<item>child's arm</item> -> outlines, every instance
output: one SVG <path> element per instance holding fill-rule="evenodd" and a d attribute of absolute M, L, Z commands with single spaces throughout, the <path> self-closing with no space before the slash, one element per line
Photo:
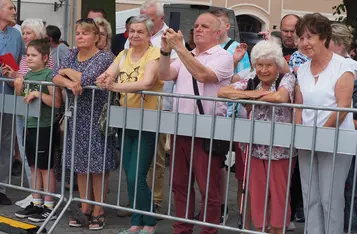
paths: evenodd
<path fill-rule="evenodd" d="M 15 79 L 14 86 L 16 93 L 17 96 L 21 96 L 23 95 L 24 85 L 24 79 L 21 77 L 19 77 Z"/>
<path fill-rule="evenodd" d="M 41 93 L 38 91 L 33 91 L 28 95 L 24 98 L 25 102 L 29 104 L 30 103 L 36 98 L 40 99 L 39 98 L 41 94 L 42 102 L 51 108 L 53 105 L 52 100 L 52 96 L 55 95 L 54 107 L 56 108 L 60 108 L 61 107 L 61 103 L 60 94 L 59 88 L 55 88 L 55 92 L 53 92 L 53 86 L 47 86 L 49 93 L 49 94 L 42 93 L 42 96 Z"/>

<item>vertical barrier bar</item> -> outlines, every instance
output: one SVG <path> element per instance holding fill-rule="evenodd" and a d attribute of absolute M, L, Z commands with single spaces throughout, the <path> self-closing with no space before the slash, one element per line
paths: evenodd
<path fill-rule="evenodd" d="M 123 122 L 122 133 L 121 144 L 120 161 L 119 175 L 118 184 L 118 192 L 117 201 L 117 205 L 118 207 L 120 203 L 121 191 L 122 178 L 123 160 L 124 144 L 125 132 L 127 120 L 127 108 L 128 110 L 127 103 L 127 95 L 125 95 L 124 101 L 124 105 Z M 119 138 L 119 133 L 118 136 Z"/>
<path fill-rule="evenodd" d="M 285 201 L 284 218 L 283 233 L 286 233 L 286 229 L 288 206 L 290 206 L 289 202 L 290 192 L 291 177 L 292 171 L 292 167 L 293 155 L 295 151 L 295 147 L 294 149 L 295 144 L 295 140 L 296 124 L 296 110 L 294 107 L 293 112 L 292 128 L 291 135 L 291 140 L 289 156 L 289 166 L 287 182 L 286 198 Z"/>
<path fill-rule="evenodd" d="M 26 144 L 27 136 L 26 132 L 28 119 L 29 111 L 29 104 L 26 104 L 26 113 L 24 121 L 24 129 L 22 130 L 23 132 L 23 148 L 26 149 Z M 21 187 L 24 187 L 24 176 L 25 172 L 27 174 L 25 171 L 25 162 L 23 162 L 22 164 L 21 175 L 21 183 L 20 181 Z M 30 189 L 31 187 L 31 181 L 32 180 L 28 181 Z M 24 161 L 25 161 L 25 157 L 24 156 Z M 27 178 L 27 175 L 26 176 Z"/>
<path fill-rule="evenodd" d="M 170 179 L 169 197 L 168 210 L 168 214 L 169 216 L 171 212 L 172 196 L 173 181 L 175 160 L 176 152 L 176 143 L 178 127 L 178 119 L 179 121 L 178 110 L 180 98 L 177 98 L 176 107 L 175 118 L 174 131 L 173 144 L 172 142 L 173 147 L 172 151 L 171 160 Z"/>
<path fill-rule="evenodd" d="M 310 196 L 312 184 L 312 180 L 313 162 L 315 154 L 316 142 L 317 123 L 317 115 L 318 111 L 316 109 L 314 112 L 314 116 L 313 135 L 312 144 L 311 155 L 310 166 L 309 179 L 308 200 L 307 206 L 305 203 L 304 206 L 305 204 L 308 208 L 310 206 Z M 309 209 L 307 209 L 305 217 L 305 219 L 304 234 L 307 234 L 307 229 L 309 218 Z"/>
<path fill-rule="evenodd" d="M 109 125 L 110 111 L 111 99 L 112 93 L 111 90 L 108 94 L 108 102 L 107 113 L 107 117 L 105 135 L 104 153 L 103 158 L 102 178 L 101 195 L 101 203 L 103 203 L 104 199 L 104 195 L 105 179 L 106 159 L 107 155 L 108 139 L 108 131 Z"/>
<path fill-rule="evenodd" d="M 339 136 L 339 129 L 340 122 L 339 120 L 340 116 L 340 112 L 338 111 L 337 113 L 336 124 L 334 142 L 333 159 L 331 172 L 332 178 L 332 179 L 330 182 L 330 189 L 328 207 L 328 213 L 327 226 L 326 233 L 329 233 L 331 213 L 331 205 L 333 189 L 334 180 L 335 168 L 336 157 L 338 144 Z M 344 157 L 346 157 L 345 155 Z"/>
<path fill-rule="evenodd" d="M 266 222 L 268 207 L 268 200 L 269 190 L 270 178 L 272 154 L 272 150 L 274 141 L 275 127 L 275 106 L 273 106 L 272 109 L 272 117 L 271 124 L 270 139 L 269 150 L 268 169 L 266 183 L 265 203 L 264 206 L 264 214 L 262 231 L 265 232 L 265 230 L 267 222 Z"/>
<path fill-rule="evenodd" d="M 151 193 L 151 199 L 150 212 L 153 212 L 154 198 L 155 188 L 155 184 L 156 166 L 157 159 L 158 143 L 159 133 L 160 129 L 161 115 L 161 103 L 162 97 L 160 96 L 158 96 L 158 101 L 157 120 L 157 124 L 155 138 L 155 144 L 154 155 L 154 159 L 152 164 L 153 168 L 152 180 Z"/>
<path fill-rule="evenodd" d="M 4 112 L 5 96 L 5 83 L 6 82 L 2 81 L 2 93 L 1 106 L 1 110 L 2 108 L 0 115 L 1 116 L 0 119 L 0 133 L 2 133 L 3 119 Z M 0 134 L 0 148 L 1 150 L 2 140 L 2 134 Z"/>
<path fill-rule="evenodd" d="M 51 124 L 50 131 L 49 148 L 49 154 L 48 167 L 48 171 L 52 170 L 51 169 L 52 155 L 53 139 L 53 133 L 54 119 L 55 95 L 55 91 L 56 87 L 55 86 L 51 86 L 52 88 L 52 99 L 51 116 Z M 49 192 L 50 182 L 50 173 L 47 173 L 47 192 Z M 49 87 L 48 85 L 47 89 Z M 42 96 L 42 93 L 41 94 Z"/>
<path fill-rule="evenodd" d="M 61 195 L 64 199 L 65 193 L 65 179 L 66 173 L 67 142 L 66 144 L 68 133 L 68 117 L 70 106 L 68 95 L 68 91 L 66 90 L 65 89 L 66 97 L 65 103 L 64 124 L 63 149 L 62 158 L 62 165 L 61 186 Z M 74 151 L 75 149 L 73 143 L 73 138 L 72 141 L 72 154 L 71 158 L 70 187 L 70 195 L 69 200 L 51 227 L 48 232 L 50 234 L 53 232 L 63 216 L 66 211 L 70 205 L 72 201 L 73 189 L 73 178 L 74 174 L 73 169 L 74 167 L 71 165 L 74 164 Z M 73 128 L 72 137 L 74 133 L 75 135 L 75 125 L 76 119 L 74 119 L 73 124 Z M 77 102 L 76 104 L 77 99 L 73 97 L 74 98 L 73 105 L 75 105 L 75 109 L 77 107 Z M 75 115 L 76 117 L 76 109 L 73 111 L 72 116 Z M 39 231 L 40 232 L 42 232 L 41 228 L 45 227 L 41 227 Z M 72 188 L 72 192 L 71 194 L 71 190 Z M 59 203 L 57 206 L 59 207 Z"/>
<path fill-rule="evenodd" d="M 88 194 L 90 178 L 90 172 L 91 155 L 92 137 L 93 123 L 94 107 L 95 91 L 97 90 L 93 89 L 92 90 L 92 97 L 91 112 L 91 116 L 89 134 L 89 140 L 88 155 L 87 170 L 86 187 L 86 192 L 85 199 L 88 200 Z"/>
<path fill-rule="evenodd" d="M 34 181 L 34 185 L 33 189 L 36 190 L 37 180 L 37 176 L 38 168 L 37 163 L 38 165 L 38 159 L 39 141 L 39 137 L 40 121 L 42 101 L 42 95 L 39 95 L 39 117 L 37 119 L 37 124 L 36 141 L 36 147 L 35 164 L 35 170 Z M 40 94 L 42 94 L 42 90 L 43 88 L 41 84 L 40 86 L 40 91 L 39 89 Z M 27 132 L 23 133 L 26 134 L 26 133 Z"/>
<path fill-rule="evenodd" d="M 354 165 L 354 169 L 353 184 L 351 198 L 351 204 L 349 209 L 350 213 L 349 217 L 348 232 L 350 234 L 352 229 L 352 220 L 354 209 L 354 204 L 356 188 L 357 170 L 357 161 L 356 157 L 357 153 L 357 146 L 356 148 L 356 152 L 355 156 L 353 156 L 355 160 Z"/>
<path fill-rule="evenodd" d="M 138 145 L 137 161 L 136 168 L 135 186 L 134 192 L 134 196 L 133 209 L 136 209 L 137 189 L 138 181 L 138 174 L 140 157 L 141 150 L 140 152 L 141 141 L 143 126 L 144 105 L 144 98 L 142 94 L 141 96 L 141 100 L 140 113 L 139 128 Z"/>
<path fill-rule="evenodd" d="M 12 165 L 14 149 L 15 142 L 14 141 L 16 135 L 15 131 L 16 131 L 15 127 L 16 119 L 17 99 L 16 91 L 15 88 L 13 93 L 14 97 L 14 103 L 13 107 L 14 107 L 13 111 L 12 120 L 12 124 L 11 128 L 12 128 L 11 138 L 11 142 L 10 147 L 11 147 L 10 151 L 9 170 L 9 184 L 12 184 Z"/>
<path fill-rule="evenodd" d="M 246 186 L 243 187 L 243 191 L 242 192 L 244 195 L 244 209 L 242 223 L 242 227 L 243 231 L 245 229 L 246 215 L 247 208 L 248 204 L 249 186 L 250 173 L 250 169 L 252 153 L 252 148 L 254 139 L 255 117 L 255 103 L 254 105 L 253 103 L 251 112 L 251 116 L 250 137 L 249 149 L 248 152 L 245 154 L 248 154 L 248 157 L 244 163 L 246 165 L 246 169 L 247 175 L 246 173 L 246 178 L 243 179 L 243 184 L 246 183 Z M 242 212 L 243 207 L 241 205 L 241 211 L 239 212 Z"/>
<path fill-rule="evenodd" d="M 212 121 L 210 139 L 210 147 L 209 154 L 208 169 L 207 178 L 206 189 L 205 200 L 204 209 L 204 213 L 203 222 L 206 222 L 207 211 L 208 199 L 208 195 L 210 180 L 210 174 L 212 159 L 212 149 L 214 136 L 215 130 L 216 117 L 215 113 L 216 107 L 216 101 L 214 101 L 214 105 L 212 111 Z"/>
<path fill-rule="evenodd" d="M 192 183 L 192 177 L 193 165 L 194 149 L 195 139 L 197 123 L 197 111 L 196 113 L 197 107 L 197 100 L 195 99 L 193 104 L 194 106 L 193 120 L 192 133 L 191 147 L 190 154 L 190 165 L 189 170 L 188 187 L 187 198 L 186 207 L 186 211 L 185 218 L 188 219 L 188 215 L 190 199 Z"/>
<path fill-rule="evenodd" d="M 223 219 L 223 226 L 227 225 L 226 224 L 226 215 L 228 207 L 228 199 L 230 179 L 231 166 L 232 152 L 234 136 L 235 124 L 235 118 L 236 120 L 235 111 L 237 106 L 240 106 L 240 104 L 235 102 L 234 101 L 232 109 L 233 108 L 231 120 L 230 142 L 228 156 L 228 167 L 226 187 L 225 199 L 225 203 Z"/>

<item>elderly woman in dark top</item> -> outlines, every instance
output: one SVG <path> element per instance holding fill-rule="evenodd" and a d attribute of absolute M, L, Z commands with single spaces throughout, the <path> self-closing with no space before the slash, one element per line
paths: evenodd
<path fill-rule="evenodd" d="M 86 197 L 86 187 L 87 173 L 89 173 L 90 181 L 88 191 L 88 199 L 100 202 L 103 196 L 103 200 L 106 200 L 108 179 L 109 172 L 115 169 L 115 150 L 114 139 L 108 137 L 108 142 L 105 146 L 105 137 L 99 132 L 98 120 L 100 116 L 103 106 L 107 101 L 107 91 L 96 91 L 94 99 L 92 99 L 92 92 L 88 90 L 83 90 L 82 86 L 95 85 L 96 78 L 106 70 L 114 60 L 114 55 L 110 52 L 105 52 L 97 48 L 97 44 L 99 40 L 99 28 L 92 19 L 82 19 L 76 22 L 76 43 L 77 49 L 70 52 L 59 68 L 54 71 L 53 76 L 53 82 L 59 86 L 67 88 L 73 92 L 67 92 L 73 105 L 74 96 L 78 96 L 77 109 L 76 129 L 73 129 L 74 119 L 69 117 L 68 134 L 66 141 L 67 150 L 65 152 L 67 168 L 71 166 L 72 149 L 72 135 L 75 130 L 76 135 L 74 157 L 74 170 L 78 176 L 78 186 L 81 199 Z M 95 205 L 93 211 L 91 205 L 82 202 L 82 211 L 85 215 L 90 216 L 89 229 L 94 230 L 99 230 L 103 228 L 104 224 L 104 211 L 102 207 Z M 75 216 L 68 224 L 73 227 L 78 227 L 83 226 Z M 105 173 L 104 190 L 104 194 L 101 194 L 102 182 L 102 173 Z M 94 101 L 93 119 L 91 119 L 91 105 Z M 107 147 L 106 155 L 104 155 L 105 147 Z M 88 163 L 89 161 L 89 171 L 87 171 Z"/>
<path fill-rule="evenodd" d="M 283 233 L 284 223 L 284 218 L 286 218 L 286 225 L 289 225 L 291 211 L 289 205 L 287 215 L 284 216 L 289 166 L 290 153 L 288 148 L 274 147 L 270 156 L 269 151 L 269 146 L 263 145 L 253 145 L 251 163 L 249 182 L 249 194 L 251 201 L 251 211 L 253 223 L 258 231 L 266 230 L 269 222 L 271 225 L 271 233 L 276 234 Z M 280 45 L 274 41 L 259 41 L 253 48 L 251 54 L 252 64 L 256 71 L 256 75 L 247 79 L 243 79 L 229 86 L 221 88 L 218 94 L 219 97 L 234 99 L 251 99 L 269 102 L 280 103 L 292 103 L 294 95 L 295 81 L 294 75 L 290 73 L 284 74 L 278 72 L 286 65 Z M 272 112 L 273 110 L 271 106 L 257 105 L 252 117 L 256 120 L 265 121 L 272 121 Z M 271 167 L 269 185 L 269 190 L 270 220 L 266 220 L 264 228 L 264 211 L 268 162 L 269 156 L 271 159 Z M 292 119 L 292 109 L 283 107 L 275 107 L 275 122 L 291 123 Z M 293 169 L 296 161 L 295 158 L 296 154 L 293 154 Z M 245 143 L 241 148 L 245 152 L 247 149 Z"/>

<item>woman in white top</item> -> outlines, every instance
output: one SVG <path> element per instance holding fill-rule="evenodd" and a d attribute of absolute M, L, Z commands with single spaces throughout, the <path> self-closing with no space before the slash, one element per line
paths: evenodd
<path fill-rule="evenodd" d="M 344 58 L 327 50 L 331 39 L 332 31 L 329 19 L 318 13 L 305 15 L 298 25 L 296 30 L 303 53 L 312 59 L 302 65 L 297 73 L 298 83 L 296 90 L 296 95 L 295 102 L 301 104 L 328 107 L 342 107 L 347 108 L 351 107 L 352 99 L 354 77 L 353 71 Z M 333 153 L 315 152 L 312 165 L 310 164 L 311 160 L 311 150 L 299 150 L 299 162 L 304 204 L 304 210 L 306 219 L 307 231 L 310 234 L 339 234 L 343 233 L 344 223 L 344 188 L 352 157 L 347 155 L 337 154 L 335 162 L 335 171 L 332 179 Z M 323 127 L 336 128 L 337 112 L 325 111 L 304 110 L 296 110 L 296 119 L 297 123 L 313 127 L 315 114 L 317 112 L 317 127 Z M 340 112 L 339 119 L 339 127 L 345 129 L 354 129 L 352 113 Z M 329 199 L 331 189 L 330 184 L 333 178 L 333 188 L 331 202 Z M 312 171 L 311 190 L 309 190 L 310 170 L 312 166 Z M 308 200 L 308 192 L 310 192 L 310 196 Z"/>

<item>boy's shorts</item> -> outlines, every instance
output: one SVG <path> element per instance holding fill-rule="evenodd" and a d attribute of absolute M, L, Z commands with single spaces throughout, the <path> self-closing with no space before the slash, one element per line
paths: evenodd
<path fill-rule="evenodd" d="M 50 143 L 51 127 L 39 127 L 38 149 L 37 168 L 45 170 L 53 168 L 53 163 L 54 159 L 53 154 L 54 150 L 54 146 L 52 144 L 51 153 L 49 152 L 50 148 Z M 36 162 L 36 157 L 37 135 L 37 128 L 28 128 L 26 138 L 26 144 L 25 148 L 27 160 L 30 167 L 34 167 Z M 50 167 L 48 167 L 49 160 L 50 158 Z M 54 139 L 52 137 L 52 142 Z"/>

